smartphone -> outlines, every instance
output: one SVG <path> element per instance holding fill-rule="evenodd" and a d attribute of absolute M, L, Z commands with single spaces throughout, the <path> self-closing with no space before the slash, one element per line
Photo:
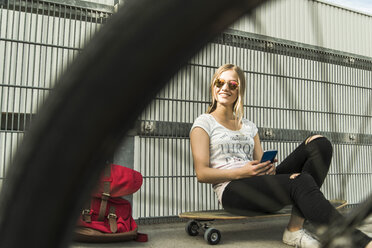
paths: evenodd
<path fill-rule="evenodd" d="M 275 158 L 277 154 L 277 150 L 267 150 L 269 151 L 265 151 L 263 154 L 261 161 L 261 163 L 264 162 L 269 161 L 270 159 L 271 163 L 273 163 Z"/>

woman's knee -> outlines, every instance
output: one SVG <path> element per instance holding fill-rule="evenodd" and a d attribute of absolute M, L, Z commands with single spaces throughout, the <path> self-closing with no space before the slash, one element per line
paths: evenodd
<path fill-rule="evenodd" d="M 305 145 L 309 144 L 310 142 L 316 139 L 323 138 L 324 138 L 328 140 L 327 138 L 321 135 L 317 134 L 310 136 L 305 140 Z"/>
<path fill-rule="evenodd" d="M 327 137 L 318 134 L 308 137 L 305 141 L 305 145 L 309 145 L 311 143 L 312 146 L 315 146 L 314 145 L 319 147 L 321 151 L 326 152 L 330 152 L 328 153 L 332 154 L 333 149 L 332 145 L 330 141 Z"/>

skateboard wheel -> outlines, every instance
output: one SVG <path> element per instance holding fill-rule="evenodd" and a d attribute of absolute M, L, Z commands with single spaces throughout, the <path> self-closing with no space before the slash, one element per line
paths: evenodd
<path fill-rule="evenodd" d="M 220 242 L 221 238 L 221 234 L 218 229 L 213 228 L 209 228 L 205 231 L 204 238 L 209 244 L 214 245 L 218 244 Z"/>
<path fill-rule="evenodd" d="M 199 233 L 199 226 L 197 222 L 192 220 L 188 222 L 185 229 L 186 229 L 187 234 L 191 236 L 197 236 Z"/>

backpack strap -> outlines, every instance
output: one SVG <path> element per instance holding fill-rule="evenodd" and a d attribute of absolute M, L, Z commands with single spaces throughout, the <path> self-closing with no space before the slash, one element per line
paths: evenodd
<path fill-rule="evenodd" d="M 115 214 L 115 210 L 116 210 L 114 206 L 111 206 L 109 212 L 108 216 L 107 217 L 109 221 L 109 223 L 110 229 L 112 233 L 116 233 L 117 231 L 117 215 Z"/>
<path fill-rule="evenodd" d="M 107 202 L 110 196 L 110 190 L 111 182 L 109 181 L 104 181 L 103 184 L 103 192 L 101 198 L 101 202 L 99 214 L 98 219 L 98 221 L 103 221 L 106 211 L 107 206 Z M 110 164 L 105 166 L 104 177 L 108 179 L 111 175 L 111 166 Z"/>

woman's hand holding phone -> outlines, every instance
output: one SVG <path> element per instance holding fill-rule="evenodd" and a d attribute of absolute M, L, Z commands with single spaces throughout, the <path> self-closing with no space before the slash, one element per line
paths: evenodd
<path fill-rule="evenodd" d="M 268 175 L 275 175 L 276 173 L 276 166 L 273 164 L 278 161 L 275 158 L 272 163 L 270 160 L 264 161 L 266 162 L 261 162 L 256 165 L 258 174 L 256 174 L 257 176 Z"/>
<path fill-rule="evenodd" d="M 255 176 L 270 175 L 274 175 L 276 174 L 275 169 L 276 168 L 274 164 L 269 160 L 265 162 L 259 162 L 258 160 L 254 160 L 249 162 L 239 169 L 241 169 L 241 178 L 243 178 Z M 274 163 L 277 162 L 276 158 L 275 160 L 274 158 Z"/>
<path fill-rule="evenodd" d="M 271 162 L 269 164 L 270 168 L 264 172 L 265 173 L 260 175 L 275 175 L 276 173 L 276 166 L 273 164 L 277 162 L 277 159 L 273 159 L 273 162 L 269 161 Z"/>
<path fill-rule="evenodd" d="M 270 167 L 266 169 L 268 170 L 263 171 L 260 175 L 275 175 L 276 173 L 276 166 L 273 164 L 278 161 L 275 158 L 277 154 L 277 150 L 269 150 L 264 152 L 261 159 L 261 163 L 271 162 L 269 164 Z"/>

